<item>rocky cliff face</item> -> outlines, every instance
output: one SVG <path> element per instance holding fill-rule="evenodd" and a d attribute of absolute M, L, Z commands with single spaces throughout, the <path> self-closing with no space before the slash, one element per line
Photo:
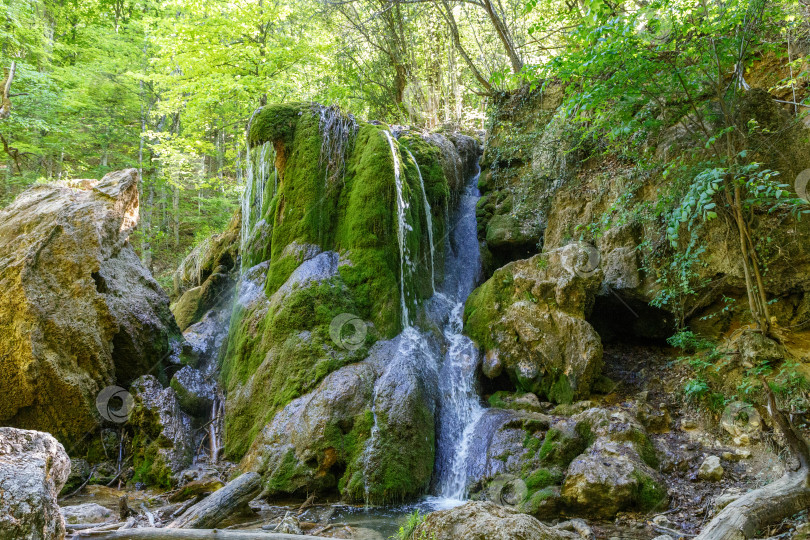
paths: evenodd
<path fill-rule="evenodd" d="M 84 436 L 100 424 L 95 400 L 101 389 L 113 384 L 126 387 L 143 373 L 161 376 L 170 351 L 170 341 L 180 333 L 169 310 L 168 297 L 142 265 L 126 239 L 138 221 L 138 171 L 131 169 L 108 174 L 100 181 L 83 181 L 70 185 L 34 185 L 0 213 L 0 392 L 4 397 L 0 406 L 0 423 L 48 431 L 71 447 L 82 444 Z"/>
<path fill-rule="evenodd" d="M 699 167 L 674 173 L 679 158 L 688 161 L 697 154 L 683 125 L 689 118 L 669 110 L 658 118 L 662 126 L 647 136 L 649 161 L 642 163 L 597 151 L 598 141 L 583 139 L 564 117 L 561 88 L 552 84 L 543 90 L 523 89 L 502 97 L 494 108 L 484 154 L 480 186 L 483 194 L 478 207 L 479 238 L 487 257 L 485 271 L 500 283 L 488 282 L 469 299 L 468 310 L 468 331 L 488 350 L 515 347 L 511 333 L 501 340 L 478 331 L 500 320 L 503 301 L 488 292 L 503 287 L 504 274 L 511 266 L 495 270 L 509 261 L 525 259 L 535 254 L 578 244 L 600 274 L 591 306 L 584 316 L 605 342 L 621 338 L 663 340 L 675 332 L 678 323 L 716 339 L 751 323 L 746 317 L 747 303 L 738 232 L 732 219 L 721 217 L 695 227 L 696 245 L 689 250 L 682 239 L 678 250 L 670 249 L 665 222 L 678 193 L 673 176 L 682 173 L 687 183 L 699 172 Z M 804 354 L 801 322 L 807 320 L 810 264 L 810 222 L 784 210 L 773 212 L 753 211 L 751 221 L 753 235 L 757 238 L 759 263 L 765 268 L 764 286 L 776 327 L 792 328 L 789 342 L 796 344 L 795 354 Z M 777 180 L 791 187 L 798 173 L 810 166 L 810 130 L 792 119 L 764 90 L 755 89 L 746 94 L 737 110 L 743 124 L 768 126 L 750 135 L 747 157 L 779 173 Z M 489 308 L 489 320 L 482 319 Z M 491 297 L 482 305 L 484 295 Z"/>

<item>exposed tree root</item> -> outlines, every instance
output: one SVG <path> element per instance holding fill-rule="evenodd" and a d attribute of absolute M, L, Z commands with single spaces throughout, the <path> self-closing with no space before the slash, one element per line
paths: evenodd
<path fill-rule="evenodd" d="M 796 471 L 789 472 L 771 484 L 750 492 L 727 506 L 706 526 L 696 540 L 743 540 L 754 537 L 761 528 L 791 516 L 810 506 L 810 450 L 806 441 L 790 422 L 786 415 L 776 407 L 775 398 L 767 383 L 763 378 L 762 382 L 767 403 L 767 410 L 776 425 L 785 437 L 792 454 L 799 460 L 800 468 Z"/>

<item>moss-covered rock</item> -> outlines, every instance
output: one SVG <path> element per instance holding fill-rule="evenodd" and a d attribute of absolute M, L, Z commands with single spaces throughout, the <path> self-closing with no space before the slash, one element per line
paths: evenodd
<path fill-rule="evenodd" d="M 241 215 L 238 210 L 232 217 L 225 231 L 211 236 L 199 243 L 184 259 L 173 274 L 173 282 L 172 299 L 175 300 L 179 298 L 188 290 L 192 288 L 202 286 L 211 275 L 217 273 L 229 273 L 235 268 L 239 255 Z M 202 312 L 208 310 L 203 308 Z"/>
<path fill-rule="evenodd" d="M 554 519 L 562 514 L 611 518 L 619 511 L 636 510 L 643 511 L 660 510 L 667 501 L 667 491 L 662 477 L 657 471 L 658 459 L 652 443 L 640 423 L 624 411 L 592 407 L 570 418 L 504 410 L 488 409 L 478 423 L 470 448 L 470 464 L 468 468 L 473 498 L 490 500 L 531 514 L 541 519 Z"/>
<path fill-rule="evenodd" d="M 598 269 L 588 267 L 587 252 L 574 243 L 564 248 L 506 265 L 470 295 L 465 306 L 465 330 L 487 353 L 483 373 L 493 378 L 505 371 L 519 389 L 532 392 L 558 403 L 566 403 L 588 395 L 592 381 L 599 375 L 602 363 L 602 347 L 600 337 L 585 319 L 599 285 L 601 275 Z"/>
<path fill-rule="evenodd" d="M 368 360 L 343 367 L 325 378 L 316 390 L 291 402 L 258 435 L 241 465 L 241 469 L 261 472 L 267 495 L 301 495 L 314 492 L 340 492 L 346 500 L 379 503 L 398 501 L 424 493 L 429 485 L 434 461 L 434 416 L 432 394 L 407 358 L 400 355 L 400 337 L 392 341 L 377 343 Z"/>
<path fill-rule="evenodd" d="M 174 388 L 164 388 L 154 376 L 146 375 L 133 382 L 134 407 L 126 426 L 130 433 L 130 447 L 128 452 L 133 458 L 134 475 L 132 481 L 169 489 L 178 483 L 178 474 L 191 464 L 194 453 L 194 447 L 192 433 L 192 419 L 181 409 Z"/>
<path fill-rule="evenodd" d="M 324 377 L 345 365 L 362 359 L 375 339 L 394 337 L 405 325 L 401 303 L 402 295 L 411 314 L 421 301 L 432 295 L 431 260 L 440 280 L 447 225 L 447 207 L 451 191 L 443 162 L 446 152 L 428 137 L 413 133 L 390 142 L 386 126 L 362 123 L 334 109 L 307 103 L 266 106 L 253 117 L 249 133 L 250 146 L 259 149 L 271 144 L 275 172 L 273 189 L 262 191 L 261 216 L 250 226 L 241 255 L 247 270 L 238 289 L 228 338 L 221 361 L 221 380 L 227 392 L 225 453 L 236 460 L 245 454 L 258 433 L 291 401 L 316 389 Z M 364 342 L 348 348 L 331 337 L 330 326 L 341 314 L 351 314 L 367 334 Z M 407 226 L 403 231 L 406 259 L 401 262 L 394 162 L 398 163 Z M 325 132 L 323 117 L 340 113 L 345 130 Z M 430 248 L 425 198 L 431 209 L 434 245 Z M 341 139 L 343 154 L 339 160 L 331 154 L 337 137 Z M 342 163 L 336 173 L 336 159 Z"/>
<path fill-rule="evenodd" d="M 36 184 L 21 195 L 0 213 L 0 373 L 0 423 L 47 431 L 59 438 L 74 456 L 86 452 L 87 434 L 97 430 L 100 420 L 95 404 L 97 393 L 111 384 L 125 387 L 146 371 L 161 375 L 169 357 L 170 342 L 180 334 L 169 309 L 168 298 L 139 260 L 126 238 L 138 222 L 138 173 L 132 169 L 107 174 L 100 182 L 86 182 L 82 189 L 54 184 Z"/>

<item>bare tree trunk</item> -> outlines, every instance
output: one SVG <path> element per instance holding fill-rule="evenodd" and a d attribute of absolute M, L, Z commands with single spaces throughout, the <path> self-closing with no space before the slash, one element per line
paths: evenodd
<path fill-rule="evenodd" d="M 142 222 L 143 230 L 142 259 L 143 264 L 151 273 L 152 269 L 152 247 L 151 243 L 152 227 L 152 220 L 154 200 L 154 185 L 150 182 L 147 187 L 148 193 L 144 210 L 144 217 Z"/>
<path fill-rule="evenodd" d="M 277 533 L 270 533 L 262 531 L 234 531 L 218 529 L 203 530 L 199 529 L 140 528 L 103 532 L 89 532 L 76 534 L 73 538 L 83 538 L 103 540 L 320 540 L 324 538 L 314 536 Z"/>
<path fill-rule="evenodd" d="M 191 529 L 215 527 L 226 518 L 246 505 L 258 495 L 261 489 L 261 478 L 259 474 L 254 472 L 246 472 L 190 508 L 168 526 L 172 528 Z"/>
<path fill-rule="evenodd" d="M 6 79 L 3 84 L 2 96 L 0 96 L 0 119 L 6 119 L 10 117 L 11 109 L 10 93 L 11 87 L 16 71 L 16 62 L 12 60 Z"/>
<path fill-rule="evenodd" d="M 180 189 L 175 183 L 172 187 L 172 229 L 174 244 L 175 246 L 179 246 L 179 221 L 180 223 L 179 207 Z"/>
<path fill-rule="evenodd" d="M 490 0 L 483 0 L 482 4 L 496 31 L 500 40 L 502 43 L 508 56 L 514 73 L 519 73 L 523 66 L 523 62 L 514 45 L 511 33 L 501 18 Z"/>
<path fill-rule="evenodd" d="M 461 44 L 459 31 L 452 10 L 452 6 L 449 5 L 448 0 L 433 0 L 434 4 L 448 25 L 453 43 L 461 56 L 472 72 L 475 77 L 484 89 L 490 94 L 493 90 L 491 85 L 488 80 L 484 77 Z"/>

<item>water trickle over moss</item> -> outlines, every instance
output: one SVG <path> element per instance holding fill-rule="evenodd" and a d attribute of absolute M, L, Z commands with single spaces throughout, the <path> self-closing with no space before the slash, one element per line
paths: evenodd
<path fill-rule="evenodd" d="M 400 298 L 400 266 L 394 161 L 383 126 L 361 124 L 345 155 L 345 174 L 332 178 L 319 158 L 323 142 L 317 106 L 307 102 L 263 107 L 252 120 L 249 136 L 251 146 L 272 142 L 276 151 L 277 189 L 269 202 L 265 200 L 262 231 L 255 233 L 242 257 L 250 266 L 269 260 L 264 287 L 265 297 L 271 298 L 304 260 L 314 252 L 335 251 L 342 257 L 337 276 L 321 283 L 292 290 L 279 305 L 235 306 L 228 339 L 221 360 L 221 378 L 230 398 L 226 418 L 225 452 L 230 459 L 237 459 L 245 453 L 258 432 L 290 401 L 314 389 L 326 375 L 346 364 L 363 358 L 367 348 L 349 352 L 340 348 L 329 338 L 329 324 L 336 315 L 349 312 L 371 323 L 367 345 L 377 338 L 391 338 L 402 329 Z M 416 167 L 395 140 L 401 172 L 403 195 L 407 202 L 406 219 L 411 229 L 405 235 L 411 262 L 405 273 L 406 300 L 411 313 L 419 302 L 430 295 L 430 247 L 426 241 L 424 205 Z M 446 225 L 446 209 L 449 187 L 441 168 L 438 151 L 419 137 L 411 137 L 401 145 L 410 147 L 420 166 L 428 200 L 433 210 L 434 238 L 443 238 Z M 351 478 L 343 478 L 344 485 L 351 486 Z M 441 255 L 443 246 L 436 245 L 436 253 Z"/>

